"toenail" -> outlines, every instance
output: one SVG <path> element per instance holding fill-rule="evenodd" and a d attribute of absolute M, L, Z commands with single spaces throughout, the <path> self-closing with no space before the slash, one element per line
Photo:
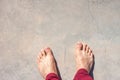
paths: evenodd
<path fill-rule="evenodd" d="M 46 50 L 50 50 L 49 46 L 48 48 L 47 46 Z"/>

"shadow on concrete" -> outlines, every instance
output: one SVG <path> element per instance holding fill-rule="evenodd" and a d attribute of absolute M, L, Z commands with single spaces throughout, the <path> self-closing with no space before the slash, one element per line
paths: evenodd
<path fill-rule="evenodd" d="M 94 80 L 94 74 L 93 74 L 95 63 L 95 56 L 93 56 L 93 64 L 92 68 L 90 72 L 90 76 L 92 76 L 93 80 Z"/>
<path fill-rule="evenodd" d="M 58 67 L 58 65 L 56 59 L 55 60 L 56 67 L 58 72 L 58 76 L 59 76 L 60 80 L 62 80 L 62 78 L 60 74 L 60 71 Z M 54 57 L 55 58 L 55 57 Z"/>

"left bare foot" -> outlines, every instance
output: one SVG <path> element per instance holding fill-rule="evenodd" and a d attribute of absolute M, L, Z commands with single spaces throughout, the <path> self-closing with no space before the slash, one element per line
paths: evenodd
<path fill-rule="evenodd" d="M 43 77 L 45 79 L 47 75 L 47 74 L 52 73 L 56 73 L 54 74 L 58 75 L 58 72 L 56 66 L 55 59 L 53 55 L 52 50 L 49 48 L 45 48 L 47 49 L 42 49 L 38 56 L 37 60 L 38 68 L 40 72 L 40 73 Z"/>

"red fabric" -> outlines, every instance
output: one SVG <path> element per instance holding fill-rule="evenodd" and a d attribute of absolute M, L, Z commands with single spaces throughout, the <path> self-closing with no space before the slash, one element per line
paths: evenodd
<path fill-rule="evenodd" d="M 93 80 L 93 79 L 85 69 L 81 69 L 79 70 L 78 70 L 74 78 L 74 80 Z"/>
<path fill-rule="evenodd" d="M 60 78 L 54 73 L 50 73 L 46 76 L 46 80 L 60 80 Z"/>
<path fill-rule="evenodd" d="M 93 80 L 93 79 L 85 69 L 82 69 L 78 70 L 73 80 Z M 46 80 L 60 80 L 60 79 L 56 74 L 52 73 L 51 73 L 46 76 Z"/>

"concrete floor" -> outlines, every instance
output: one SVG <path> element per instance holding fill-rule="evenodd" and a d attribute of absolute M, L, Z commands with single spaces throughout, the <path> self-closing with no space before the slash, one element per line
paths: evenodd
<path fill-rule="evenodd" d="M 77 41 L 82 41 L 88 43 L 91 47 L 92 48 L 95 55 L 95 64 L 93 74 L 94 72 L 94 79 L 97 80 L 119 80 L 120 78 L 120 68 L 119 70 L 120 64 L 120 21 L 120 0 L 0 0 L 0 80 L 43 80 L 38 71 L 36 63 L 36 57 L 42 47 L 49 46 L 52 48 L 60 70 L 61 75 L 63 80 L 72 80 L 75 73 L 75 64 L 73 54 L 74 50 L 74 46 Z"/>

